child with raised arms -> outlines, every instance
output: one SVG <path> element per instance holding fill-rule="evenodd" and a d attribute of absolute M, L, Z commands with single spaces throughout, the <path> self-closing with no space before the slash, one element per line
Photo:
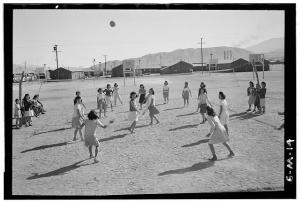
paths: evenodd
<path fill-rule="evenodd" d="M 85 125 L 85 132 L 84 136 L 85 146 L 87 146 L 89 151 L 90 157 L 91 158 L 95 157 L 94 158 L 94 162 L 97 163 L 98 161 L 97 157 L 98 153 L 98 147 L 100 146 L 98 138 L 96 136 L 96 130 L 98 126 L 105 128 L 108 127 L 102 123 L 101 122 L 99 119 L 99 118 L 94 110 L 91 110 L 87 116 L 89 118 L 85 120 L 82 126 Z M 92 148 L 94 145 L 95 147 L 95 154 L 93 157 Z"/>
<path fill-rule="evenodd" d="M 116 107 L 117 99 L 119 100 L 121 104 L 123 104 L 122 101 L 121 97 L 119 93 L 119 88 L 117 83 L 114 83 L 113 92 L 114 104 Z"/>
<path fill-rule="evenodd" d="M 210 138 L 209 139 L 208 144 L 210 149 L 213 156 L 210 160 L 214 161 L 218 159 L 217 158 L 214 147 L 213 145 L 216 144 L 222 143 L 227 149 L 229 152 L 229 157 L 235 156 L 232 150 L 228 144 L 227 143 L 229 140 L 229 138 L 225 128 L 224 127 L 221 123 L 217 115 L 215 114 L 214 109 L 208 106 L 207 107 L 208 121 L 211 126 L 210 131 L 206 136 Z"/>

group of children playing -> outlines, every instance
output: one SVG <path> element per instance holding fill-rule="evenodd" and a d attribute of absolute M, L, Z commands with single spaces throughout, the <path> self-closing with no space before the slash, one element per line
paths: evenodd
<path fill-rule="evenodd" d="M 110 102 L 112 108 L 111 99 L 112 95 L 116 97 L 121 101 L 120 95 L 118 94 L 117 84 L 114 85 L 114 90 L 110 89 L 109 83 L 106 90 L 98 89 L 97 104 L 99 111 L 99 115 L 93 110 L 90 111 L 88 115 L 88 119 L 85 119 L 83 109 L 85 108 L 80 97 L 80 92 L 77 92 L 74 101 L 74 112 L 72 122 L 72 127 L 75 128 L 73 141 L 77 140 L 76 136 L 79 131 L 81 139 L 89 149 L 90 158 L 94 157 L 94 161 L 98 162 L 97 158 L 99 142 L 96 136 L 96 131 L 97 125 L 104 128 L 108 127 L 100 121 L 101 115 L 100 109 L 105 111 L 106 104 Z M 208 121 L 211 126 L 210 132 L 207 134 L 209 147 L 213 155 L 212 160 L 217 160 L 213 144 L 221 143 L 228 149 L 230 158 L 235 155 L 227 143 L 229 140 L 229 133 L 228 128 L 229 116 L 228 107 L 225 94 L 223 92 L 219 92 L 220 106 L 219 114 L 217 115 L 212 107 L 212 105 L 208 98 L 207 93 L 206 86 L 202 81 L 198 92 L 198 96 L 199 104 L 198 102 L 197 112 L 200 110 L 203 119 L 202 123 Z M 141 84 L 138 94 L 134 91 L 130 93 L 128 120 L 132 122 L 128 130 L 132 133 L 134 133 L 135 128 L 140 116 L 145 114 L 147 110 L 149 111 L 150 125 L 153 125 L 153 119 L 155 119 L 158 125 L 159 121 L 156 115 L 160 113 L 156 107 L 155 98 L 155 93 L 153 88 L 149 89 L 148 94 L 143 84 Z M 185 106 L 189 104 L 189 96 L 191 92 L 186 81 L 185 84 L 182 94 Z M 168 103 L 169 99 L 169 90 L 168 83 L 166 80 L 163 87 L 163 92 L 164 104 Z M 81 130 L 85 125 L 85 132 L 84 139 Z M 138 109 L 136 102 L 137 97 L 139 100 L 140 108 Z M 95 155 L 92 154 L 92 147 L 95 146 Z M 147 106 L 143 110 L 143 103 Z M 117 94 L 114 95 L 115 91 Z"/>
<path fill-rule="evenodd" d="M 38 94 L 34 95 L 33 99 L 31 100 L 29 94 L 25 94 L 25 95 L 21 102 L 19 99 L 15 99 L 14 117 L 16 120 L 16 128 L 19 129 L 24 124 L 26 127 L 31 126 L 32 126 L 32 117 L 37 117 L 37 119 L 40 115 L 41 114 L 45 114 L 46 111 L 44 110 L 43 105 L 40 101 L 39 99 L 39 95 Z"/>

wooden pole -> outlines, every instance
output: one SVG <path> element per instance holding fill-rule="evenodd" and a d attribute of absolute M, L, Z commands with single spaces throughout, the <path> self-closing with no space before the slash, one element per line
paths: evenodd
<path fill-rule="evenodd" d="M 22 84 L 24 76 L 24 72 L 23 70 L 20 81 L 19 82 L 19 100 L 21 103 L 22 97 Z"/>

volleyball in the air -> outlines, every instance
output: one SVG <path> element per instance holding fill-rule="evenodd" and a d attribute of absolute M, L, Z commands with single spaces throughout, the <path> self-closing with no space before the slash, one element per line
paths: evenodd
<path fill-rule="evenodd" d="M 114 21 L 110 21 L 110 23 L 109 23 L 111 27 L 115 27 L 116 23 Z"/>

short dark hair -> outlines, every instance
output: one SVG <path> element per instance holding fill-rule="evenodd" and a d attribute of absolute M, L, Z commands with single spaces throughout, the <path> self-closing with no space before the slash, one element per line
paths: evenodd
<path fill-rule="evenodd" d="M 216 114 L 213 108 L 208 106 L 206 107 L 207 113 L 209 116 L 214 116 L 212 117 L 216 116 Z"/>
<path fill-rule="evenodd" d="M 114 86 L 118 86 L 118 84 L 116 83 L 114 83 Z"/>
<path fill-rule="evenodd" d="M 107 83 L 107 88 L 112 85 L 108 84 Z"/>
<path fill-rule="evenodd" d="M 23 100 L 25 100 L 28 95 L 29 97 L 29 94 L 25 94 Z"/>
<path fill-rule="evenodd" d="M 266 85 L 266 82 L 262 81 L 264 82 L 261 82 L 262 85 Z"/>
<path fill-rule="evenodd" d="M 130 95 L 130 99 L 134 99 L 133 98 L 134 95 L 136 98 L 136 92 L 131 92 Z"/>
<path fill-rule="evenodd" d="M 15 102 L 19 101 L 18 97 L 16 100 L 15 98 Z"/>
<path fill-rule="evenodd" d="M 222 100 L 226 99 L 226 95 L 221 91 L 220 93 L 219 91 L 219 95 L 220 95 Z"/>
<path fill-rule="evenodd" d="M 153 88 L 150 88 L 149 91 L 152 91 L 153 96 L 155 93 Z"/>
<path fill-rule="evenodd" d="M 37 98 L 38 96 L 39 98 L 39 94 L 35 94 L 37 95 L 34 95 L 33 99 Z"/>
<path fill-rule="evenodd" d="M 76 94 L 77 96 L 80 92 L 81 91 L 76 91 L 75 95 Z"/>
<path fill-rule="evenodd" d="M 74 105 L 77 104 L 77 100 L 80 100 L 81 98 L 82 97 L 78 96 L 76 97 L 75 97 L 74 101 Z"/>
<path fill-rule="evenodd" d="M 94 110 L 91 110 L 87 116 L 89 120 L 95 120 L 99 118 Z"/>
<path fill-rule="evenodd" d="M 185 84 L 188 84 L 188 82 L 185 82 Z"/>
<path fill-rule="evenodd" d="M 140 84 L 140 87 L 144 87 L 144 85 L 142 84 Z"/>
<path fill-rule="evenodd" d="M 165 81 L 164 84 L 168 84 L 168 81 Z"/>
<path fill-rule="evenodd" d="M 100 92 L 98 91 L 102 90 L 102 88 L 98 88 L 97 92 Z"/>

